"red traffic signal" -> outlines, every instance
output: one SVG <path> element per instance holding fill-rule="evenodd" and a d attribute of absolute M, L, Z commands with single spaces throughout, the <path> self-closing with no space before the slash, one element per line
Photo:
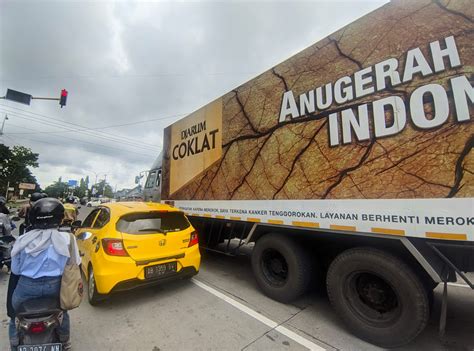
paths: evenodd
<path fill-rule="evenodd" d="M 68 91 L 66 89 L 62 89 L 61 91 L 60 100 L 59 105 L 60 103 L 61 108 L 66 105 L 67 98 L 68 94 Z"/>

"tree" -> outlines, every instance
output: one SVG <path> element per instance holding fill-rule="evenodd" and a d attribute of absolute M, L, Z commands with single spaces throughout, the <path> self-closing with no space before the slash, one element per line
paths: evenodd
<path fill-rule="evenodd" d="M 32 150 L 23 146 L 14 146 L 11 148 L 2 144 L 0 147 L 0 194 L 5 194 L 8 182 L 12 186 L 17 186 L 18 183 L 24 182 L 36 184 L 36 189 L 40 189 L 36 179 L 31 172 L 28 167 L 38 168 L 38 160 L 39 154 L 31 152 Z"/>
<path fill-rule="evenodd" d="M 51 197 L 60 198 L 64 197 L 68 194 L 69 188 L 68 183 L 62 182 L 60 177 L 57 181 L 47 187 L 46 186 L 45 192 Z"/>
<path fill-rule="evenodd" d="M 100 181 L 100 182 L 93 186 L 96 190 L 96 192 L 95 196 L 98 196 L 103 194 L 106 197 L 108 197 L 112 198 L 113 196 L 113 190 L 111 186 L 103 180 Z M 105 193 L 104 190 L 104 185 L 105 187 Z"/>
<path fill-rule="evenodd" d="M 74 195 L 78 196 L 80 198 L 86 196 L 86 191 L 88 190 L 85 179 L 83 178 L 80 179 L 79 187 L 75 188 L 74 191 Z M 87 181 L 87 178 L 86 179 Z"/>

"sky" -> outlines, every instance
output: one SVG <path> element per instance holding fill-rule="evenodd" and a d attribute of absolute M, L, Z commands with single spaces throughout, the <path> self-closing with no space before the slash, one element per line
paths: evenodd
<path fill-rule="evenodd" d="M 387 2 L 378 0 L 362 1 L 165 1 L 15 1 L 1 0 L 0 5 L 0 97 L 9 89 L 25 92 L 35 97 L 58 97 L 62 88 L 69 90 L 67 105 L 61 109 L 58 101 L 35 100 L 28 106 L 0 99 L 0 126 L 6 113 L 8 117 L 0 142 L 9 145 L 24 145 L 39 153 L 39 167 L 31 170 L 43 188 L 60 178 L 67 180 L 89 176 L 92 182 L 105 178 L 116 189 L 133 187 L 135 176 L 149 168 L 161 150 L 163 129 L 174 122 L 274 66 L 335 31 Z"/>

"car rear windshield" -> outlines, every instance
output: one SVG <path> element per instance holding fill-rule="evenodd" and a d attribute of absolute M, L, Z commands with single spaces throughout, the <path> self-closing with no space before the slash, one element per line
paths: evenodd
<path fill-rule="evenodd" d="M 116 228 L 119 232 L 131 234 L 139 234 L 162 233 L 172 232 L 184 230 L 190 226 L 188 221 L 182 212 L 149 212 L 147 213 L 135 213 L 126 215 L 120 218 L 116 225 Z"/>

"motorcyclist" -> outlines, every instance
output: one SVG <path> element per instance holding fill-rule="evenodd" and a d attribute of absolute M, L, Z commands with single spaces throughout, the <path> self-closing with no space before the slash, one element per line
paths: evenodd
<path fill-rule="evenodd" d="M 11 235 L 11 231 L 13 228 L 13 226 L 9 216 L 10 212 L 6 206 L 6 200 L 4 197 L 0 197 L 0 236 L 7 235 Z"/>
<path fill-rule="evenodd" d="M 18 213 L 19 218 L 24 218 L 24 222 L 20 225 L 19 231 L 19 235 L 21 235 L 25 233 L 29 229 L 30 225 L 29 212 L 31 208 L 34 204 L 37 201 L 45 197 L 42 193 L 36 192 L 32 194 L 31 195 L 29 201 L 29 202 L 21 207 Z"/>
<path fill-rule="evenodd" d="M 6 202 L 7 202 L 5 197 L 1 196 L 0 197 L 0 214 L 2 214 L 2 213 L 9 216 L 10 212 L 7 206 L 6 207 Z"/>
<path fill-rule="evenodd" d="M 30 210 L 29 215 L 31 226 L 31 230 L 17 240 L 12 248 L 12 274 L 20 277 L 11 297 L 11 306 L 6 305 L 16 311 L 24 301 L 46 296 L 57 297 L 59 302 L 61 279 L 66 264 L 70 256 L 69 248 L 75 251 L 76 261 L 71 264 L 80 264 L 80 258 L 75 240 L 71 241 L 71 234 L 57 230 L 64 217 L 64 207 L 59 200 L 52 198 L 46 198 L 37 201 Z M 70 350 L 70 323 L 68 314 L 65 310 L 62 324 L 57 330 L 60 341 L 63 345 L 63 350 Z M 20 343 L 14 320 L 12 316 L 9 327 L 10 342 L 13 350 Z M 9 287 L 9 291 L 14 290 Z"/>
<path fill-rule="evenodd" d="M 7 236 L 11 235 L 11 232 L 13 228 L 12 223 L 8 215 L 5 214 L 0 212 L 0 236 Z"/>
<path fill-rule="evenodd" d="M 72 196 L 68 196 L 65 200 L 64 206 L 65 210 L 65 214 L 63 222 L 63 224 L 68 225 L 72 224 L 73 222 L 77 220 L 78 212 L 78 210 L 75 205 L 75 198 Z"/>

